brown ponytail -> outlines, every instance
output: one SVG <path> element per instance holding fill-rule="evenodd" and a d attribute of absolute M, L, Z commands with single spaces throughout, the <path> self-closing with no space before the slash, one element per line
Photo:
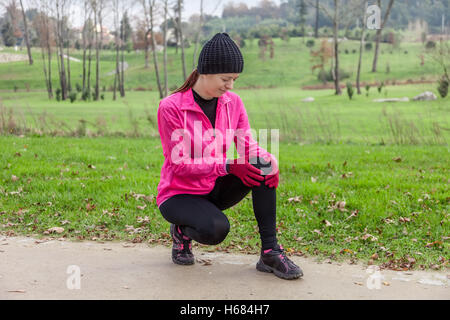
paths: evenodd
<path fill-rule="evenodd" d="M 194 70 L 189 76 L 183 85 L 179 88 L 175 90 L 172 94 L 180 92 L 184 92 L 190 89 L 194 86 L 198 79 L 200 75 L 197 70 L 198 69 L 194 69 Z"/>

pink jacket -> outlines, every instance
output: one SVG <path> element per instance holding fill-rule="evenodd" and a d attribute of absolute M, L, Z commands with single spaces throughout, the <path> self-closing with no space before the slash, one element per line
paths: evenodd
<path fill-rule="evenodd" d="M 215 132 L 211 123 L 198 104 L 194 100 L 192 88 L 185 92 L 173 94 L 161 100 L 158 110 L 158 128 L 161 139 L 163 152 L 165 160 L 161 170 L 161 178 L 158 186 L 157 203 L 158 208 L 166 200 L 177 194 L 208 194 L 214 187 L 217 177 L 227 175 L 226 168 L 226 154 L 233 140 L 240 158 L 244 157 L 248 160 L 257 156 L 261 157 L 272 156 L 265 149 L 261 148 L 253 138 L 250 129 L 247 113 L 240 97 L 235 93 L 227 92 L 218 99 L 215 127 Z"/>

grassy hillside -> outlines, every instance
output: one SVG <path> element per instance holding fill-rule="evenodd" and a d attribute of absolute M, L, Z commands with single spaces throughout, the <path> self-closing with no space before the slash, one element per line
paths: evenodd
<path fill-rule="evenodd" d="M 311 62 L 310 49 L 306 47 L 301 38 L 291 38 L 289 43 L 275 38 L 275 54 L 273 59 L 269 59 L 269 49 L 265 56 L 265 60 L 259 59 L 259 50 L 256 39 L 251 44 L 248 40 L 246 45 L 242 50 L 245 61 L 244 73 L 236 84 L 236 88 L 257 87 L 297 87 L 320 83 L 317 79 L 318 69 L 311 73 L 311 66 L 315 63 Z M 386 80 L 408 80 L 435 79 L 440 72 L 430 59 L 420 43 L 402 43 L 399 49 L 394 49 L 388 44 L 381 44 L 378 66 L 378 73 L 371 73 L 374 50 L 365 51 L 363 57 L 362 81 L 372 82 Z M 32 89 L 45 89 L 40 49 L 33 49 L 34 65 L 30 67 L 26 62 L 18 62 L 6 64 L 0 64 L 0 90 L 13 90 L 16 85 L 19 90 Z M 144 69 L 144 53 L 131 52 L 125 54 L 125 61 L 131 66 L 126 73 L 126 85 L 127 89 L 144 88 L 157 88 L 155 74 L 152 59 L 150 69 Z M 350 80 L 355 81 L 358 59 L 359 45 L 358 41 L 344 41 L 340 44 L 342 69 L 352 74 Z M 182 81 L 181 62 L 181 49 L 175 54 L 175 48 L 169 48 L 168 59 L 168 75 L 170 88 L 181 85 Z M 115 77 L 106 75 L 115 69 L 115 53 L 111 51 L 103 51 L 101 57 L 101 85 L 109 89 L 113 84 Z M 73 87 L 77 83 L 81 84 L 82 63 L 71 61 L 71 76 Z M 193 47 L 186 49 L 187 73 L 192 70 Z M 55 56 L 53 56 L 53 82 L 54 88 L 58 87 L 58 68 Z M 73 51 L 70 56 L 82 60 L 82 51 Z M 424 67 L 420 65 L 422 53 L 425 57 Z M 320 47 L 320 41 L 316 40 L 314 51 Z M 159 62 L 162 63 L 162 54 L 159 54 Z M 93 74 L 95 60 L 91 63 Z M 389 63 L 390 73 L 386 72 Z M 326 70 L 330 69 L 331 65 L 327 65 Z"/>

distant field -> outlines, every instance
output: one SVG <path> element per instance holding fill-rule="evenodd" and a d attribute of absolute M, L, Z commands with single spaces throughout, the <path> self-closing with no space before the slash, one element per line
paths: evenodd
<path fill-rule="evenodd" d="M 237 88 L 252 87 L 298 87 L 319 83 L 317 77 L 318 69 L 312 74 L 311 70 L 312 64 L 310 53 L 310 49 L 306 47 L 301 38 L 291 38 L 289 42 L 285 42 L 280 39 L 274 39 L 275 45 L 275 54 L 274 59 L 269 59 L 269 52 L 266 53 L 264 61 L 259 58 L 259 50 L 256 39 L 252 45 L 248 40 L 246 46 L 242 50 L 245 61 L 244 73 L 236 85 Z M 407 80 L 436 79 L 440 71 L 431 61 L 421 43 L 402 43 L 399 49 L 392 49 L 391 45 L 382 43 L 381 46 L 377 73 L 371 73 L 374 49 L 364 52 L 363 59 L 362 80 L 371 82 L 396 79 L 401 80 Z M 40 49 L 34 48 L 33 53 L 35 64 L 31 67 L 25 62 L 18 62 L 7 64 L 0 64 L 0 90 L 13 90 L 16 85 L 19 90 L 45 89 L 42 67 L 42 59 Z M 125 55 L 126 62 L 130 65 L 130 69 L 126 72 L 126 89 L 140 88 L 157 90 L 152 58 L 149 69 L 144 69 L 144 53 L 130 52 Z M 352 74 L 350 80 L 355 81 L 359 52 L 359 42 L 349 40 L 341 43 L 340 48 L 341 52 L 340 61 L 342 69 Z M 174 48 L 169 48 L 168 55 L 168 69 L 169 89 L 182 84 L 181 62 L 181 53 L 176 54 Z M 115 53 L 111 51 L 103 51 L 101 55 L 101 85 L 108 89 L 113 85 L 114 77 L 105 75 L 115 69 Z M 77 83 L 81 84 L 82 63 L 71 61 L 71 76 L 73 87 Z M 186 50 L 187 72 L 192 71 L 193 46 Z M 58 85 L 58 72 L 57 61 L 53 55 L 53 85 L 55 89 Z M 70 54 L 75 58 L 82 59 L 82 51 L 74 51 Z M 316 40 L 314 51 L 320 47 L 320 40 Z M 424 67 L 420 65 L 422 53 L 425 57 Z M 160 65 L 162 62 L 162 54 L 159 54 Z M 13 52 L 10 48 L 2 52 Z M 386 73 L 389 64 L 390 73 Z M 330 63 L 325 69 L 330 70 Z M 94 71 L 94 59 L 92 71 Z"/>

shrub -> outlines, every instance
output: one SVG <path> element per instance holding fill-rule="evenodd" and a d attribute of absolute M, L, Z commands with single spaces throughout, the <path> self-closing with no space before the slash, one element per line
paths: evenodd
<path fill-rule="evenodd" d="M 327 72 L 323 69 L 322 68 L 319 72 L 318 76 L 318 80 L 325 84 L 327 81 Z"/>
<path fill-rule="evenodd" d="M 349 97 L 350 101 L 351 100 L 354 93 L 353 87 L 351 82 L 347 82 L 346 86 L 347 88 L 347 93 Z"/>
<path fill-rule="evenodd" d="M 426 49 L 434 49 L 436 47 L 436 43 L 433 41 L 431 40 L 427 42 L 426 45 Z"/>
<path fill-rule="evenodd" d="M 439 84 L 438 89 L 439 93 L 443 99 L 444 98 L 447 96 L 449 87 L 449 80 L 444 76 L 443 75 L 439 81 L 438 82 Z"/>
<path fill-rule="evenodd" d="M 78 83 L 76 83 L 76 88 L 77 92 L 81 93 L 82 92 L 82 88 L 80 84 Z"/>
<path fill-rule="evenodd" d="M 382 90 L 384 86 L 384 81 L 381 81 L 378 86 L 377 88 L 379 93 L 381 93 Z"/>
<path fill-rule="evenodd" d="M 101 100 L 105 100 L 105 94 L 101 94 Z"/>
<path fill-rule="evenodd" d="M 369 51 L 372 50 L 373 46 L 371 42 L 369 42 L 365 44 L 365 50 Z"/>
<path fill-rule="evenodd" d="M 365 87 L 366 91 L 366 95 L 368 98 L 369 94 L 370 86 L 368 83 Z"/>
<path fill-rule="evenodd" d="M 349 50 L 347 49 L 346 48 L 344 52 L 346 53 L 344 54 L 349 54 Z"/>
<path fill-rule="evenodd" d="M 56 99 L 57 101 L 61 101 L 61 97 L 62 91 L 60 88 L 57 88 L 55 92 L 56 94 Z"/>
<path fill-rule="evenodd" d="M 351 74 L 350 73 L 345 71 L 346 70 L 339 69 L 339 80 L 343 80 L 344 79 L 350 78 Z M 326 80 L 329 81 L 334 81 L 333 76 L 333 70 L 330 70 L 327 74 Z"/>
<path fill-rule="evenodd" d="M 356 53 L 356 49 L 353 49 L 352 52 L 354 55 Z"/>
<path fill-rule="evenodd" d="M 312 39 L 310 39 L 306 42 L 306 46 L 309 48 L 310 48 L 314 47 L 315 43 L 316 42 Z"/>
<path fill-rule="evenodd" d="M 71 92 L 69 95 L 69 100 L 70 98 L 71 103 L 75 102 L 77 98 L 77 93 L 75 92 Z"/>

